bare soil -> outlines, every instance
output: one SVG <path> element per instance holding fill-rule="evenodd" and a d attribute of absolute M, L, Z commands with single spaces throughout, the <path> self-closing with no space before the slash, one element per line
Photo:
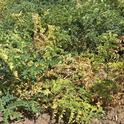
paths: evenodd
<path fill-rule="evenodd" d="M 103 119 L 99 120 L 97 119 L 93 119 L 91 122 L 91 124 L 124 124 L 124 106 L 117 106 L 114 108 L 112 108 L 109 110 L 108 111 L 106 114 L 106 115 Z"/>

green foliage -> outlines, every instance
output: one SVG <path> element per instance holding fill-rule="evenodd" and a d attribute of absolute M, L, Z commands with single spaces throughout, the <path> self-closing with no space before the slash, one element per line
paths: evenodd
<path fill-rule="evenodd" d="M 97 116 L 101 113 L 102 114 L 103 112 L 101 108 L 97 108 L 97 107 L 90 104 L 90 96 L 88 92 L 82 87 L 75 86 L 72 82 L 68 80 L 59 79 L 57 80 L 52 82 L 53 85 L 52 86 L 51 91 L 54 95 L 55 93 L 54 99 L 52 104 L 52 108 L 54 111 L 53 116 L 58 116 L 58 120 L 56 121 L 60 122 L 62 120 L 60 119 L 65 119 L 67 123 L 71 124 L 72 123 L 76 122 L 81 123 L 86 122 L 86 123 L 93 117 Z"/>
<path fill-rule="evenodd" d="M 96 99 L 100 102 L 103 102 L 99 104 L 107 104 L 112 100 L 112 96 L 114 93 L 115 92 L 116 92 L 118 88 L 117 85 L 118 84 L 116 84 L 110 80 L 103 80 L 105 81 L 100 81 L 94 84 L 93 88 L 92 86 L 92 91 L 94 95 L 93 96 L 95 101 Z"/>
<path fill-rule="evenodd" d="M 35 101 L 30 101 L 22 100 L 17 98 L 12 95 L 11 96 L 8 92 L 6 95 L 2 95 L 0 99 L 0 112 L 2 113 L 3 121 L 4 124 L 9 124 L 9 121 L 12 120 L 19 119 L 23 116 L 19 111 L 19 109 L 24 109 L 33 113 L 34 114 L 39 112 L 38 105 Z"/>
<path fill-rule="evenodd" d="M 0 63 L 0 91 L 10 90 L 9 94 L 6 93 L 0 96 L 0 110 L 3 116 L 4 123 L 8 123 L 11 120 L 21 117 L 21 110 L 29 111 L 33 113 L 37 113 L 37 104 L 39 104 L 43 111 L 52 110 L 52 118 L 55 118 L 57 123 L 63 120 L 64 122 L 69 124 L 74 123 L 88 123 L 94 116 L 97 117 L 103 114 L 103 107 L 109 103 L 111 104 L 113 98 L 119 91 L 122 92 L 124 77 L 123 79 L 124 71 L 124 36 L 124 8 L 122 0 L 87 0 L 89 1 L 79 0 L 78 4 L 76 0 L 25 0 L 1 0 L 0 3 Z M 38 49 L 34 46 L 36 45 L 40 48 Z"/>
<path fill-rule="evenodd" d="M 49 23 L 58 26 L 59 26 L 66 31 L 69 36 L 70 36 L 71 40 L 67 41 L 63 48 L 65 48 L 68 50 L 75 50 L 79 52 L 83 50 L 85 50 L 89 48 L 92 49 L 94 49 L 101 44 L 100 38 L 98 37 L 104 33 L 108 33 L 110 32 L 115 33 L 118 35 L 120 35 L 124 25 L 123 16 L 120 16 L 119 12 L 113 9 L 112 11 L 111 6 L 105 4 L 101 2 L 101 3 L 94 2 L 94 4 L 93 5 L 91 0 L 91 2 L 83 2 L 83 3 L 80 8 L 76 8 L 75 4 L 72 4 L 70 7 L 70 3 L 68 3 L 65 5 L 58 4 L 54 7 L 53 5 L 50 9 L 48 9 L 46 13 L 44 13 L 43 17 L 45 17 L 48 24 Z M 88 9 L 89 7 L 90 5 L 90 9 Z M 64 13 L 61 12 L 63 11 Z"/>

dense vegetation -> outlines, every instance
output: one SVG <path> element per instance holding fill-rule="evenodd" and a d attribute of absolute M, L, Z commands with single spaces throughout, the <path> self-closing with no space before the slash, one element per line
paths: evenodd
<path fill-rule="evenodd" d="M 55 118 L 58 124 L 62 119 L 66 123 L 71 124 L 75 122 L 79 124 L 84 122 L 89 123 L 92 118 L 96 117 L 98 118 L 104 115 L 104 108 L 108 106 L 114 106 L 122 103 L 118 103 L 118 99 L 122 99 L 117 95 L 123 93 L 124 83 L 124 4 L 123 0 L 1 0 L 0 3 L 0 113 L 2 113 L 4 123 L 6 124 L 13 120 L 20 119 L 24 116 L 24 113 L 30 113 L 30 116 L 35 116 L 47 112 L 51 115 L 51 119 Z"/>

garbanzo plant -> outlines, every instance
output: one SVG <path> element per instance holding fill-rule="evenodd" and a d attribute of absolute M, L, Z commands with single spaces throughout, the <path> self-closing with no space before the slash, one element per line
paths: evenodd
<path fill-rule="evenodd" d="M 72 56 L 69 54 L 67 55 L 62 57 L 61 61 L 57 64 L 54 66 L 53 67 L 51 70 L 47 70 L 44 75 L 44 77 L 49 78 L 47 79 L 52 79 L 52 78 L 54 79 L 59 77 L 64 79 L 68 79 L 72 81 L 74 84 L 78 85 L 83 86 L 87 89 L 89 89 L 92 85 L 94 81 L 92 69 L 91 63 L 89 59 L 85 57 L 77 56 Z"/>
<path fill-rule="evenodd" d="M 67 123 L 71 124 L 75 122 L 80 123 L 84 123 L 82 122 L 88 123 L 92 117 L 98 116 L 98 115 L 103 113 L 103 112 L 101 107 L 97 108 L 97 107 L 90 104 L 90 94 L 85 90 L 83 86 L 81 87 L 78 86 L 71 82 L 70 80 L 66 79 L 57 79 L 52 81 L 51 93 L 53 94 L 53 99 L 52 106 L 51 106 L 53 110 L 53 118 L 56 118 L 57 123 L 63 120 Z"/>
<path fill-rule="evenodd" d="M 115 43 L 116 39 L 123 35 L 124 27 L 123 0 L 90 0 L 86 1 L 82 0 L 51 0 L 4 0 L 0 0 L 0 7 L 1 12 L 0 17 L 0 82 L 0 90 L 5 91 L 9 88 L 10 90 L 10 95 L 4 94 L 0 98 L 2 109 L 2 113 L 5 113 L 4 119 L 6 123 L 12 119 L 13 113 L 17 112 L 21 109 L 31 108 L 27 104 L 31 106 L 34 102 L 39 103 L 43 111 L 49 111 L 52 113 L 51 118 L 55 118 L 57 123 L 64 120 L 64 123 L 87 123 L 94 115 L 98 117 L 103 112 L 101 108 L 105 102 L 111 102 L 118 93 L 118 88 L 122 95 L 123 79 L 123 66 L 124 68 L 123 61 L 123 40 L 121 40 L 121 44 Z M 6 103 L 3 99 L 8 99 Z M 12 96 L 12 99 L 7 98 Z"/>
<path fill-rule="evenodd" d="M 38 82 L 33 84 L 28 82 L 27 83 L 25 82 L 21 82 L 21 84 L 11 85 L 11 88 L 15 89 L 11 92 L 21 99 L 31 100 L 29 99 L 31 99 L 38 94 L 42 92 L 43 84 L 43 82 Z"/>
<path fill-rule="evenodd" d="M 39 111 L 38 104 L 34 101 L 31 100 L 31 101 L 22 100 L 16 97 L 15 97 L 9 93 L 5 93 L 7 94 L 5 95 L 0 96 L 1 97 L 0 100 L 0 111 L 2 115 L 3 119 L 2 117 L 2 123 L 7 124 L 9 124 L 9 120 L 10 121 L 18 119 L 21 119 L 23 116 L 23 114 L 21 114 L 20 109 L 21 111 L 24 110 L 29 111 L 33 114 L 39 113 Z"/>

